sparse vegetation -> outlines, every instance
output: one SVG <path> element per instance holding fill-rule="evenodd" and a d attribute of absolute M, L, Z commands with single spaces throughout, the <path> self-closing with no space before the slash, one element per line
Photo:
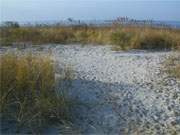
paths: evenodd
<path fill-rule="evenodd" d="M 41 132 L 42 127 L 46 126 L 46 124 L 52 121 L 60 122 L 61 121 L 69 121 L 70 119 L 69 110 L 71 102 L 67 99 L 65 95 L 61 94 L 55 90 L 55 74 L 54 63 L 49 56 L 36 55 L 28 54 L 13 54 L 7 53 L 9 54 L 2 54 L 0 57 L 0 108 L 1 120 L 5 119 L 7 121 L 11 122 L 15 122 L 15 126 L 12 128 L 15 128 L 17 133 L 24 129 L 28 129 L 28 132 L 37 133 Z"/>
<path fill-rule="evenodd" d="M 22 42 L 24 43 L 29 42 L 33 44 L 40 44 L 57 43 L 61 43 L 65 44 L 72 43 L 95 44 L 110 44 L 120 48 L 121 49 L 180 49 L 180 30 L 176 29 L 164 28 L 155 28 L 146 26 L 142 27 L 132 26 L 123 26 L 119 25 L 113 26 L 93 26 L 81 25 L 79 26 L 47 26 L 39 27 L 41 26 L 31 27 L 2 27 L 1 32 L 0 43 L 3 45 L 11 45 L 14 43 L 18 43 Z"/>
<path fill-rule="evenodd" d="M 173 76 L 179 79 L 180 79 L 180 55 L 178 56 L 172 56 L 166 61 L 165 66 L 168 73 Z"/>

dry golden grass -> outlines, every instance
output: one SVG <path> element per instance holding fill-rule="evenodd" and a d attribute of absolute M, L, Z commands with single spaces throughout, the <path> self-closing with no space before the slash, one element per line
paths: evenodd
<path fill-rule="evenodd" d="M 124 27 L 118 26 L 105 27 L 89 26 L 70 26 L 66 27 L 60 26 L 62 27 L 35 27 L 5 28 L 1 28 L 2 30 L 1 35 L 0 42 L 5 45 L 11 44 L 15 42 L 31 42 L 32 44 L 36 44 L 59 43 L 63 43 L 67 44 L 69 43 L 98 44 L 111 44 L 116 46 L 122 49 L 180 49 L 180 30 L 175 29 L 161 28 L 139 27 L 128 26 Z"/>
<path fill-rule="evenodd" d="M 66 99 L 64 95 L 58 95 L 55 89 L 55 73 L 54 64 L 52 60 L 51 60 L 49 56 L 37 56 L 29 54 L 28 55 L 22 54 L 24 55 L 8 54 L 4 54 L 0 56 L 0 94 L 1 92 L 0 99 L 0 109 L 1 117 L 10 120 L 15 120 L 17 128 L 18 133 L 24 127 L 29 128 L 30 132 L 40 132 L 40 129 L 49 121 L 53 120 L 58 121 L 64 120 L 68 120 L 71 118 L 68 116 L 69 106 L 70 102 Z"/>
<path fill-rule="evenodd" d="M 176 77 L 180 78 L 180 64 L 176 65 L 175 70 L 174 68 L 174 73 Z"/>
<path fill-rule="evenodd" d="M 165 67 L 168 73 L 173 76 L 179 79 L 180 79 L 180 56 L 172 56 L 166 61 L 165 66 Z"/>

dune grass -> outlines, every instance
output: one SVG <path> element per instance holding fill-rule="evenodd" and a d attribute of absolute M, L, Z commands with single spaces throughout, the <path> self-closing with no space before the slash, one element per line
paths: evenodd
<path fill-rule="evenodd" d="M 8 53 L 9 54 L 2 54 L 0 57 L 0 108 L 1 120 L 4 119 L 10 122 L 15 122 L 15 123 L 16 133 L 21 133 L 21 129 L 28 129 L 28 132 L 37 133 L 41 132 L 41 130 L 45 125 L 51 121 L 55 122 L 66 121 L 70 120 L 69 112 L 70 104 L 71 104 L 63 94 L 57 94 L 57 91 L 55 89 L 55 74 L 54 63 L 49 56 L 45 56 L 28 54 L 22 54 L 20 55 Z"/>
<path fill-rule="evenodd" d="M 173 75 L 172 76 L 177 78 L 180 79 L 180 55 L 178 56 L 170 56 L 167 60 L 165 64 L 165 67 L 167 71 L 169 74 L 169 75 Z"/>
<path fill-rule="evenodd" d="M 180 64 L 177 64 L 174 69 L 173 71 L 174 75 L 180 79 Z"/>
<path fill-rule="evenodd" d="M 67 44 L 71 43 L 92 44 L 110 44 L 121 49 L 180 49 L 180 30 L 176 29 L 164 28 L 154 28 L 146 26 L 147 27 L 124 26 L 111 26 L 107 27 L 89 26 L 59 26 L 53 27 L 49 26 L 45 27 L 26 27 L 10 28 L 12 27 L 5 28 L 1 28 L 1 32 L 0 43 L 3 45 L 11 45 L 14 43 L 25 42 L 23 43 L 29 42 L 33 44 L 45 44 L 52 43 Z"/>

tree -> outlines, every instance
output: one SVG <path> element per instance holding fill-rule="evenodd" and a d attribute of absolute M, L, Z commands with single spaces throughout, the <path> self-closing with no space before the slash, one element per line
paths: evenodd
<path fill-rule="evenodd" d="M 19 28 L 20 26 L 18 22 L 8 21 L 4 22 L 2 25 L 3 27 L 12 28 Z"/>

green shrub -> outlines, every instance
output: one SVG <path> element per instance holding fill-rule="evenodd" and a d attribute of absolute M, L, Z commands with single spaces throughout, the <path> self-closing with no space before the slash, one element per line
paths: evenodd
<path fill-rule="evenodd" d="M 40 132 L 41 128 L 46 125 L 48 121 L 55 120 L 55 121 L 68 120 L 70 119 L 69 114 L 68 116 L 70 102 L 68 102 L 64 95 L 58 95 L 55 89 L 55 73 L 54 64 L 50 57 L 46 56 L 25 55 L 5 54 L 0 57 L 0 100 L 0 107 L 1 119 L 4 118 L 7 120 L 12 121 L 12 120 L 16 122 L 16 128 L 17 126 L 16 132 L 20 132 L 23 127 L 29 128 L 30 132 Z"/>

